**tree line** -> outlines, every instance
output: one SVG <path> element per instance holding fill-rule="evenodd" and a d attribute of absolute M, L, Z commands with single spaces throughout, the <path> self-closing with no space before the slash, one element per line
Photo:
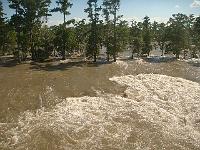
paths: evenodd
<path fill-rule="evenodd" d="M 197 54 L 200 50 L 200 16 L 196 17 L 193 15 L 177 14 L 173 14 L 167 23 L 151 22 L 149 17 L 145 16 L 142 22 L 131 21 L 131 23 L 123 19 L 122 14 L 119 14 L 120 4 L 120 0 L 103 0 L 102 4 L 99 0 L 87 0 L 87 8 L 83 11 L 88 14 L 88 18 L 80 20 L 68 20 L 67 17 L 70 13 L 70 8 L 74 6 L 71 0 L 56 0 L 57 7 L 52 9 L 50 8 L 51 0 L 8 0 L 10 9 L 14 10 L 14 14 L 9 18 L 5 18 L 5 14 L 3 8 L 1 0 L 0 3 L 0 55 L 13 54 L 18 62 L 25 61 L 29 55 L 33 61 L 49 59 L 49 56 L 59 56 L 63 59 L 66 59 L 66 56 L 73 56 L 71 55 L 83 56 L 96 62 L 101 49 L 104 47 L 106 51 L 107 62 L 111 60 L 116 61 L 118 53 L 128 49 L 132 52 L 132 59 L 135 53 L 139 56 L 148 56 L 153 48 L 158 46 L 164 56 L 165 53 L 173 53 L 178 58 L 183 51 L 185 57 L 188 52 L 194 57 L 197 57 Z M 63 16 L 63 24 L 48 27 L 48 17 L 56 12 L 60 12 Z"/>

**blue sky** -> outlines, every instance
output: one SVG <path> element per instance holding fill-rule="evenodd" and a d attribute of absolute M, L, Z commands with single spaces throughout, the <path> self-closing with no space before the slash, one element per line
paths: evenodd
<path fill-rule="evenodd" d="M 137 21 L 142 21 L 142 18 L 147 15 L 151 18 L 151 21 L 166 22 L 172 14 L 177 13 L 183 13 L 189 15 L 189 14 L 200 15 L 200 0 L 121 0 L 121 6 L 119 14 L 120 14 L 124 15 L 124 19 L 129 20 L 129 21 L 133 19 Z M 72 15 L 68 16 L 68 18 L 69 19 L 75 18 L 76 19 L 82 19 L 87 17 L 87 15 L 88 14 L 84 13 L 84 10 L 87 6 L 87 0 L 71 0 L 74 4 L 70 11 Z M 59 13 L 54 13 L 52 17 L 49 18 L 49 25 L 53 25 L 57 24 L 62 23 L 63 19 L 63 16 Z M 1 0 L 3 3 L 4 8 L 6 13 L 9 18 L 12 13 L 14 13 L 8 8 L 8 4 L 7 0 Z M 52 0 L 53 3 L 51 5 L 52 8 L 56 6 L 55 1 L 56 0 Z"/>

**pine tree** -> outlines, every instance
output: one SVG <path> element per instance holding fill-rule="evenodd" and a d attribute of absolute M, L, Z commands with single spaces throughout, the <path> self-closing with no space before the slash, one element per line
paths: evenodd
<path fill-rule="evenodd" d="M 176 58 L 179 58 L 181 51 L 185 51 L 184 50 L 189 48 L 190 46 L 190 42 L 189 35 L 190 37 L 188 26 L 188 16 L 178 13 L 180 14 L 176 14 L 172 15 L 172 19 L 171 17 L 168 23 L 169 24 L 167 33 L 168 39 L 170 42 L 168 46 L 168 51 L 172 51 L 176 56 Z"/>
<path fill-rule="evenodd" d="M 4 53 L 5 38 L 6 34 L 5 32 L 5 28 L 6 24 L 5 26 L 5 20 L 4 15 L 5 15 L 3 11 L 3 8 L 1 0 L 0 3 L 0 52 Z"/>
<path fill-rule="evenodd" d="M 143 43 L 142 54 L 147 54 L 149 57 L 150 53 L 151 49 L 152 49 L 151 42 L 152 41 L 151 28 L 150 18 L 147 16 L 144 17 L 143 26 Z"/>
<path fill-rule="evenodd" d="M 111 46 L 112 48 L 110 41 L 111 43 L 110 39 L 112 35 L 112 23 L 110 19 L 111 16 L 109 15 L 111 15 L 110 10 L 110 4 L 108 0 L 104 0 L 103 3 L 103 12 L 105 24 L 104 27 L 104 42 L 103 42 L 105 47 L 106 47 L 107 60 L 109 63 L 111 52 Z"/>
<path fill-rule="evenodd" d="M 81 55 L 85 54 L 86 40 L 87 38 L 88 24 L 86 24 L 85 19 L 82 20 L 75 23 L 75 31 L 77 43 L 78 48 L 79 52 Z"/>
<path fill-rule="evenodd" d="M 192 56 L 193 58 L 197 57 L 197 52 L 199 51 L 200 53 L 200 16 L 199 16 L 195 19 L 193 27 L 193 40 L 195 47 L 193 49 Z"/>
<path fill-rule="evenodd" d="M 132 21 L 132 23 L 130 29 L 129 42 L 130 48 L 132 52 L 132 54 L 131 58 L 133 59 L 134 52 L 135 54 L 136 52 L 138 56 L 140 55 L 142 46 L 142 30 L 139 26 L 139 25 L 136 21 Z"/>
<path fill-rule="evenodd" d="M 70 15 L 69 8 L 71 8 L 73 4 L 69 1 L 71 0 L 58 0 L 56 1 L 57 5 L 59 6 L 51 10 L 51 12 L 58 12 L 62 13 L 64 18 L 63 29 L 62 35 L 63 39 L 62 48 L 62 59 L 65 60 L 66 58 L 66 39 L 65 35 L 66 35 L 65 33 L 66 29 L 65 31 L 66 21 L 66 16 L 69 15 Z"/>
<path fill-rule="evenodd" d="M 153 37 L 154 41 L 156 44 L 156 46 L 160 46 L 159 47 L 162 52 L 162 56 L 164 56 L 164 51 L 166 47 L 167 41 L 166 31 L 166 27 L 165 23 L 160 23 L 160 24 L 156 22 L 154 22 L 152 26 L 153 33 Z"/>
<path fill-rule="evenodd" d="M 86 56 L 93 56 L 94 60 L 95 63 L 97 60 L 97 56 L 99 52 L 100 41 L 99 34 L 98 35 L 99 31 L 98 24 L 101 22 L 99 18 L 100 14 L 99 12 L 101 11 L 101 7 L 98 6 L 98 0 L 88 0 L 87 5 L 88 3 L 88 8 L 84 10 L 86 11 L 84 12 L 88 13 L 88 16 L 90 21 L 90 25 L 91 25 L 88 39 L 87 48 Z"/>
<path fill-rule="evenodd" d="M 109 6 L 110 4 L 109 9 L 111 10 L 109 10 L 111 14 L 112 14 L 114 19 L 113 20 L 113 30 L 114 34 L 113 39 L 113 49 L 112 53 L 114 61 L 115 62 L 116 62 L 117 48 L 117 33 L 116 29 L 118 16 L 117 15 L 118 10 L 119 12 L 120 4 L 120 0 L 108 0 Z"/>
<path fill-rule="evenodd" d="M 36 47 L 37 43 L 36 43 L 39 32 L 39 30 L 42 25 L 43 21 L 42 22 L 42 17 L 46 17 L 48 14 L 48 8 L 51 2 L 50 0 L 22 0 L 21 7 L 22 5 L 23 12 L 24 26 L 23 31 L 25 35 L 26 33 L 29 37 L 30 50 L 32 55 L 32 60 L 37 60 L 37 51 Z"/>
<path fill-rule="evenodd" d="M 20 33 L 22 24 L 22 20 L 23 10 L 21 7 L 22 0 L 8 0 L 9 4 L 9 7 L 12 9 L 14 9 L 15 13 L 12 17 L 11 15 L 11 19 L 10 22 L 15 29 L 15 31 L 17 34 L 17 49 L 16 47 L 17 51 L 15 52 L 14 52 L 17 56 L 18 62 L 21 62 L 21 58 L 20 53 L 21 53 L 20 46 Z"/>

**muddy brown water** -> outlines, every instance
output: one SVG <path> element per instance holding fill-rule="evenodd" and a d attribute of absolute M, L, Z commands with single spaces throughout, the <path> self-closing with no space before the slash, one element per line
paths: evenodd
<path fill-rule="evenodd" d="M 54 107 L 57 104 L 61 102 L 66 98 L 71 97 L 78 97 L 89 96 L 93 97 L 98 96 L 99 93 L 104 93 L 123 96 L 126 97 L 124 94 L 125 87 L 121 86 L 108 80 L 114 76 L 134 75 L 143 74 L 161 74 L 169 76 L 178 77 L 200 83 L 200 67 L 181 61 L 171 61 L 163 62 L 147 61 L 139 59 L 140 60 L 126 60 L 115 63 L 108 64 L 104 63 L 90 64 L 83 62 L 76 62 L 62 63 L 58 61 L 57 62 L 37 63 L 30 63 L 13 66 L 0 65 L 0 122 L 2 125 L 0 131 L 4 131 L 7 125 L 16 123 L 20 114 L 26 111 L 30 111 L 34 112 L 41 108 L 50 109 Z M 40 148 L 32 145 L 26 149 L 55 149 L 42 144 Z M 40 139 L 51 143 L 51 133 L 45 132 L 44 133 L 47 138 L 42 138 Z M 112 145 L 111 145 L 101 149 L 113 149 Z M 0 141 L 5 139 L 4 133 L 0 137 Z M 108 146 L 110 141 L 104 139 Z M 130 143 L 133 139 L 129 138 L 128 140 Z M 65 148 L 57 147 L 57 149 L 63 149 Z M 115 130 L 115 127 L 111 128 L 111 130 Z M 53 139 L 55 143 L 60 144 Z M 125 147 L 126 149 L 130 149 L 129 147 Z M 148 128 L 148 124 L 147 126 L 143 128 Z M 135 139 L 134 135 L 132 135 Z"/>

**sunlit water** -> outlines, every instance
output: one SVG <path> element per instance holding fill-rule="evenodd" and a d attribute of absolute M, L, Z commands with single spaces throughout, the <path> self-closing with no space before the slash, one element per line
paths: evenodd
<path fill-rule="evenodd" d="M 104 150 L 120 150 L 125 149 L 129 150 L 136 149 L 140 150 L 147 149 L 200 149 L 200 68 L 195 64 L 182 61 L 177 61 L 161 62 L 149 60 L 136 59 L 131 61 L 121 61 L 111 64 L 99 64 L 73 63 L 61 62 L 40 64 L 38 63 L 13 66 L 0 66 L 0 149 L 11 150 L 68 150 L 72 149 L 83 150 L 93 149 Z"/>

